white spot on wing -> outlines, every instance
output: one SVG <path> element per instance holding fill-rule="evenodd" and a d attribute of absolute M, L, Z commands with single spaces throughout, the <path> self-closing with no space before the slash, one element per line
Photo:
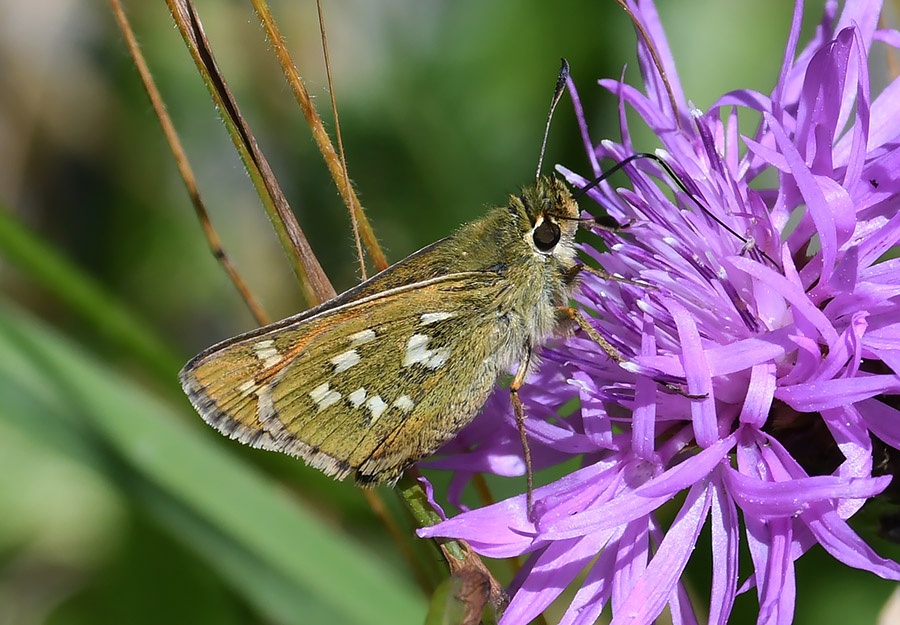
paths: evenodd
<path fill-rule="evenodd" d="M 329 361 L 335 366 L 335 373 L 340 373 L 350 368 L 359 362 L 360 362 L 360 356 L 354 348 L 338 355 Z"/>
<path fill-rule="evenodd" d="M 404 412 L 410 412 L 414 406 L 414 403 L 410 397 L 406 395 L 401 395 L 393 404 L 393 406 Z"/>
<path fill-rule="evenodd" d="M 255 379 L 251 378 L 239 386 L 237 389 L 241 396 L 245 396 L 249 395 L 255 386 Z"/>
<path fill-rule="evenodd" d="M 264 424 L 276 417 L 277 413 L 274 404 L 271 387 L 267 387 L 263 386 L 258 393 L 257 415 L 260 422 Z"/>
<path fill-rule="evenodd" d="M 410 338 L 407 344 L 403 365 L 405 367 L 420 363 L 431 369 L 436 369 L 442 366 L 449 357 L 450 352 L 449 348 L 440 348 L 433 350 L 426 348 L 431 337 L 421 334 L 414 334 Z"/>
<path fill-rule="evenodd" d="M 324 397 L 328 394 L 329 390 L 329 384 L 326 382 L 313 389 L 309 394 L 312 400 L 317 403 L 321 402 Z"/>
<path fill-rule="evenodd" d="M 407 343 L 406 352 L 403 364 L 404 367 L 409 366 L 418 362 L 421 362 L 428 357 L 429 350 L 427 348 L 427 344 L 431 338 L 426 335 L 420 334 L 413 334 Z"/>
<path fill-rule="evenodd" d="M 422 364 L 432 369 L 438 369 L 448 360 L 450 351 L 449 348 L 441 348 L 431 352 L 429 359 Z"/>
<path fill-rule="evenodd" d="M 341 394 L 336 391 L 331 391 L 328 383 L 326 382 L 313 389 L 309 394 L 311 398 L 317 405 L 318 411 L 322 411 L 340 400 Z"/>
<path fill-rule="evenodd" d="M 262 340 L 253 345 L 253 349 L 257 357 L 258 358 L 263 361 L 263 366 L 267 368 L 271 367 L 281 362 L 282 357 L 274 346 L 274 340 Z"/>
<path fill-rule="evenodd" d="M 420 319 L 421 325 L 426 325 L 451 318 L 457 315 L 455 313 L 443 312 L 436 312 L 434 313 L 425 313 L 421 315 Z"/>
<path fill-rule="evenodd" d="M 387 405 L 378 394 L 369 398 L 365 403 L 371 414 L 371 418 L 370 425 L 376 421 L 383 413 L 387 407 Z"/>
<path fill-rule="evenodd" d="M 361 387 L 355 391 L 348 395 L 348 399 L 351 404 L 353 408 L 357 408 L 365 401 L 367 393 L 365 389 Z"/>
<path fill-rule="evenodd" d="M 356 347 L 373 341 L 376 337 L 376 333 L 370 329 L 366 329 L 349 336 L 350 344 L 351 347 Z"/>

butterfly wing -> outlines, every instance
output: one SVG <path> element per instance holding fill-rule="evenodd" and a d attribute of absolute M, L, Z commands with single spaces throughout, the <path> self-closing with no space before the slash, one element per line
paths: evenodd
<path fill-rule="evenodd" d="M 352 474 L 361 483 L 394 482 L 406 467 L 435 450 L 472 419 L 487 397 L 498 375 L 521 355 L 522 345 L 516 343 L 502 300 L 505 282 L 499 273 L 466 271 L 394 288 L 291 321 L 275 323 L 214 346 L 189 362 L 180 375 L 183 387 L 204 419 L 223 433 L 250 445 L 291 454 L 340 479 Z"/>

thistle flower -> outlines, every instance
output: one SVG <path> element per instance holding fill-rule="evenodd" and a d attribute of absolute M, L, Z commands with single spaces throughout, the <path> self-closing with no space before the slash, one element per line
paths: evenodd
<path fill-rule="evenodd" d="M 879 557 L 845 522 L 870 498 L 884 491 L 892 478 L 876 475 L 875 450 L 900 450 L 900 307 L 900 260 L 882 257 L 900 238 L 900 80 L 895 80 L 875 98 L 870 97 L 868 58 L 873 41 L 900 45 L 900 32 L 877 30 L 880 3 L 851 0 L 839 14 L 831 2 L 811 41 L 798 52 L 803 2 L 797 3 L 781 70 L 771 95 L 745 89 L 723 95 L 706 113 L 687 105 L 653 3 L 633 0 L 626 3 L 648 39 L 639 33 L 638 56 L 644 80 L 643 92 L 619 79 L 599 82 L 619 100 L 622 141 L 591 143 L 576 92 L 572 92 L 595 177 L 602 159 L 622 160 L 635 153 L 624 111 L 631 108 L 656 135 L 664 148 L 657 153 L 689 188 L 687 195 L 651 160 L 626 166 L 632 189 L 621 190 L 602 183 L 589 194 L 610 216 L 630 225 L 624 234 L 600 233 L 612 255 L 584 245 L 583 252 L 610 273 L 654 288 L 585 277 L 577 300 L 599 332 L 626 356 L 626 368 L 610 361 L 589 338 L 578 334 L 543 351 L 544 364 L 521 393 L 529 415 L 527 429 L 538 468 L 580 458 L 581 468 L 535 491 L 534 513 L 528 516 L 523 495 L 462 514 L 419 532 L 423 536 L 460 537 L 488 557 L 530 556 L 510 588 L 511 600 L 501 623 L 527 623 L 545 609 L 582 571 L 586 574 L 561 623 L 593 623 L 608 603 L 615 623 L 651 623 L 667 606 L 676 622 L 697 622 L 680 579 L 703 525 L 710 524 L 713 561 L 709 623 L 727 622 L 736 594 L 756 588 L 760 623 L 791 623 L 795 596 L 794 562 L 817 543 L 841 563 L 900 580 L 900 564 Z M 498 393 L 484 411 L 505 421 L 478 419 L 454 444 L 458 452 L 431 464 L 456 470 L 451 499 L 474 471 L 522 474 L 521 453 L 506 395 Z M 737 576 L 740 541 L 746 540 L 754 573 L 744 581 Z M 678 497 L 684 502 L 667 527 L 657 517 L 658 507 Z M 747 113 L 762 117 L 753 136 L 740 135 L 738 120 Z M 659 380 L 682 379 L 693 398 L 666 391 Z M 555 410 L 576 397 L 581 407 L 566 417 Z M 561 169 L 575 187 L 585 186 L 586 178 Z M 828 444 L 810 450 L 813 437 L 824 437 Z"/>

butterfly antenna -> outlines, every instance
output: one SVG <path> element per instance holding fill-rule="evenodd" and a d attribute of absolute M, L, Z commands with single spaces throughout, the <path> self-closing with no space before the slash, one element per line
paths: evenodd
<path fill-rule="evenodd" d="M 726 224 L 706 207 L 695 194 L 690 191 L 684 181 L 677 174 L 672 167 L 656 154 L 648 153 L 636 153 L 624 159 L 578 190 L 573 195 L 573 199 L 577 199 L 632 162 L 641 159 L 647 159 L 655 161 L 666 173 L 682 192 L 684 192 L 699 209 L 724 229 L 744 243 L 748 243 L 747 239 Z M 758 252 L 774 266 L 778 267 L 777 263 L 762 250 L 757 248 Z"/>
<path fill-rule="evenodd" d="M 543 160 L 549 132 L 550 126 L 555 109 L 565 90 L 567 80 L 569 76 L 569 65 L 566 59 L 562 57 L 561 65 L 545 128 L 538 161 L 536 176 L 536 180 L 540 178 Z"/>

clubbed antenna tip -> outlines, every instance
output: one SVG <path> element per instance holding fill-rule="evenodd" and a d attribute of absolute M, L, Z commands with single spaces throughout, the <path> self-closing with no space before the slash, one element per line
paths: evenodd
<path fill-rule="evenodd" d="M 567 80 L 569 76 L 569 65 L 566 59 L 562 57 L 561 65 L 549 112 L 541 146 L 536 175 L 536 180 L 540 178 L 545 150 L 548 138 L 549 130 L 552 119 L 555 109 L 565 90 Z"/>

